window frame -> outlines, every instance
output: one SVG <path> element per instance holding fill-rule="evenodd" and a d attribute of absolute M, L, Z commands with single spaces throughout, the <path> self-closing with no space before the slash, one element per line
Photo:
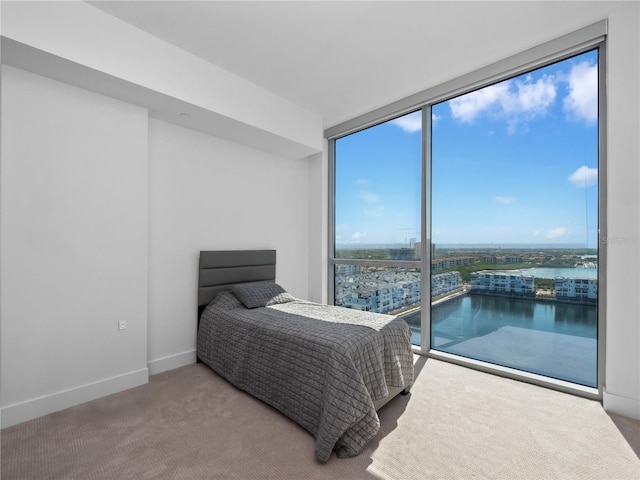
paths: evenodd
<path fill-rule="evenodd" d="M 335 265 L 342 264 L 394 266 L 412 266 L 420 269 L 422 279 L 430 279 L 421 283 L 421 345 L 413 347 L 415 353 L 565 392 L 601 401 L 605 382 L 606 310 L 606 291 L 607 243 L 601 240 L 606 237 L 606 127 L 607 123 L 606 106 L 606 46 L 607 20 L 602 20 L 598 22 L 479 69 L 440 85 L 428 89 L 325 130 L 325 136 L 328 141 L 328 230 L 327 289 L 329 302 L 334 304 L 335 286 Z M 598 258 L 599 266 L 598 270 L 597 387 L 593 388 L 462 357 L 430 349 L 431 253 L 431 107 L 436 104 L 594 49 L 598 49 L 598 89 L 599 93 L 598 144 Z M 337 139 L 418 110 L 422 110 L 421 249 L 421 260 L 411 261 L 343 259 L 335 259 L 335 145 Z"/>

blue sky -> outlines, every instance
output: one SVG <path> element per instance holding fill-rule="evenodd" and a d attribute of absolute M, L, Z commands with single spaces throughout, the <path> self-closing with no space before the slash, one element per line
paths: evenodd
<path fill-rule="evenodd" d="M 437 244 L 576 244 L 597 246 L 597 51 L 592 51 L 433 106 L 432 111 L 432 222 L 433 242 Z M 421 113 L 417 112 L 336 140 L 336 244 L 344 245 L 404 243 L 413 238 L 420 240 L 420 215 Z"/>

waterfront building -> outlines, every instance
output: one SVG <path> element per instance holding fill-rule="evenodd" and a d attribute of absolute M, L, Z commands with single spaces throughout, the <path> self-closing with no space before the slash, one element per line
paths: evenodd
<path fill-rule="evenodd" d="M 471 273 L 471 291 L 481 292 L 493 292 L 510 293 L 525 295 L 535 295 L 535 277 L 532 275 L 526 275 L 506 272 L 484 271 Z"/>
<path fill-rule="evenodd" d="M 419 304 L 421 299 L 421 282 L 420 273 L 414 272 L 381 270 L 383 271 L 371 271 L 336 277 L 335 298 L 335 304 L 349 308 L 380 313 L 386 313 L 396 311 L 415 304 Z"/>
<path fill-rule="evenodd" d="M 555 282 L 555 295 L 557 299 L 572 299 L 597 300 L 598 296 L 598 283 L 597 279 L 586 279 L 574 278 L 556 277 Z"/>
<path fill-rule="evenodd" d="M 431 296 L 434 297 L 439 296 L 461 290 L 463 286 L 461 274 L 456 271 L 432 275 L 431 282 Z"/>
<path fill-rule="evenodd" d="M 398 281 L 394 286 L 394 290 L 397 294 L 398 308 L 414 304 L 419 303 L 421 299 L 421 279 L 413 277 L 408 277 Z"/>

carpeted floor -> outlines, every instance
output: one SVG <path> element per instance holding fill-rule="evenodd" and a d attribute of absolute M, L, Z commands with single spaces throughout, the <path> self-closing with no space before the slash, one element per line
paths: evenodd
<path fill-rule="evenodd" d="M 431 359 L 416 357 L 417 379 L 410 395 L 396 398 L 380 411 L 381 431 L 357 458 L 343 459 L 332 458 L 324 465 L 314 459 L 314 440 L 311 435 L 274 410 L 233 387 L 201 363 L 152 376 L 149 384 L 1 430 L 1 479 L 76 479 L 80 480 L 153 479 L 301 479 L 405 480 L 422 479 L 640 479 L 640 421 L 605 413 L 599 403 Z"/>

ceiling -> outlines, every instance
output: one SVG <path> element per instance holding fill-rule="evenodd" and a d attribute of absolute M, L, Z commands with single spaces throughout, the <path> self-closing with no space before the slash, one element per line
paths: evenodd
<path fill-rule="evenodd" d="M 322 115 L 325 127 L 329 127 L 464 74 L 602 19 L 617 7 L 615 2 L 581 1 L 492 2 L 476 1 L 213 1 L 125 1 L 89 1 L 93 6 L 295 103 Z"/>

